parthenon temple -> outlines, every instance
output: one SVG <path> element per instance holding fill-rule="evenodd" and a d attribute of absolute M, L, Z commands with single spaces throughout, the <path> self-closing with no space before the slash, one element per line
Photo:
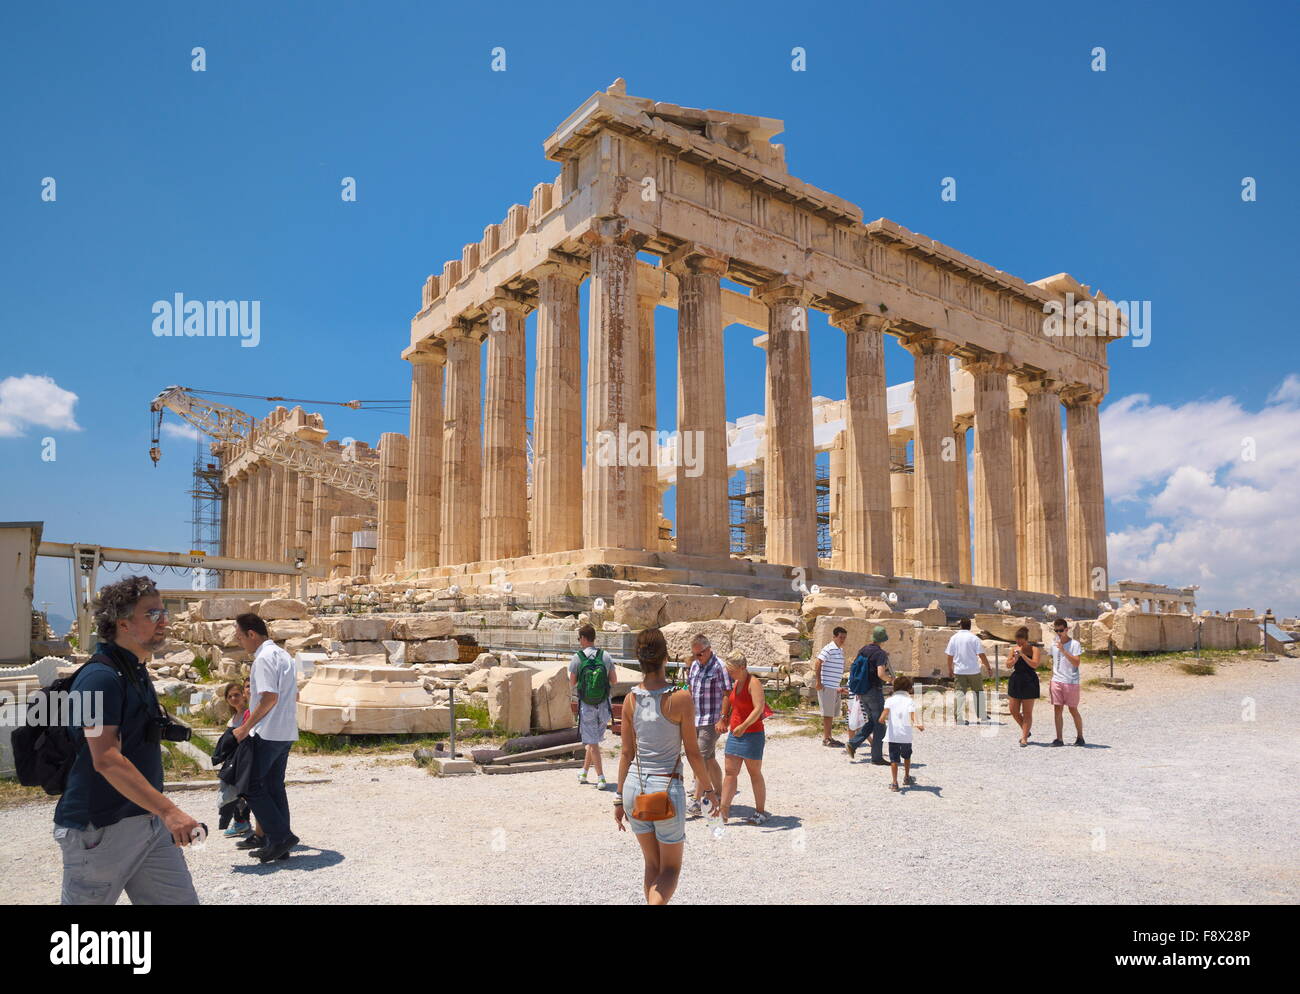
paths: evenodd
<path fill-rule="evenodd" d="M 375 450 L 354 442 L 346 458 L 379 474 L 371 502 L 238 453 L 225 454 L 229 551 L 267 556 L 295 546 L 342 577 L 456 586 L 463 595 L 500 586 L 503 570 L 520 599 L 575 577 L 598 581 L 589 592 L 656 586 L 793 599 L 799 582 L 988 609 L 1000 599 L 1036 612 L 1047 599 L 1078 617 L 1094 617 L 1109 589 L 1098 407 L 1107 390 L 1107 345 L 1125 330 L 1103 310 L 1088 335 L 1049 335 L 1043 325 L 1049 306 L 1106 300 L 1065 273 L 1028 283 L 883 218 L 865 223 L 861 209 L 788 173 L 779 120 L 684 107 L 628 96 L 622 80 L 586 100 L 543 144 L 560 171 L 427 279 L 403 354 L 411 370 L 410 435 L 385 434 Z M 734 323 L 752 328 L 766 363 L 765 410 L 727 423 L 724 328 Z M 654 315 L 659 306 L 677 310 L 677 436 L 646 457 L 636 438 L 657 438 Z M 813 397 L 808 310 L 821 310 L 844 335 L 843 353 L 814 357 L 819 365 L 844 363 L 843 399 Z M 320 417 L 279 408 L 265 426 L 324 444 Z M 888 334 L 914 357 L 913 381 L 887 388 L 883 348 Z M 536 310 L 531 433 L 526 408 L 525 321 Z M 688 444 L 696 450 L 691 473 L 659 461 Z M 584 378 L 580 286 L 585 279 L 588 302 Z M 663 518 L 663 494 L 675 485 L 675 523 Z"/>

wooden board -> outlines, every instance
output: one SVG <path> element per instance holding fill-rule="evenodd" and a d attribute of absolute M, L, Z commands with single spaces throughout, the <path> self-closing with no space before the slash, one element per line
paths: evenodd
<path fill-rule="evenodd" d="M 583 759 L 573 759 L 562 761 L 549 761 L 545 760 L 534 762 L 505 765 L 490 764 L 482 767 L 482 771 L 487 774 L 506 774 L 570 769 L 582 767 Z"/>

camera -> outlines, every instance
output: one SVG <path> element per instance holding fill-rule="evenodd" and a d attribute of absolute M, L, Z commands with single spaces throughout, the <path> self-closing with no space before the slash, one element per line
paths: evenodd
<path fill-rule="evenodd" d="M 190 741 L 193 729 L 164 713 L 154 716 L 149 724 L 146 733 L 146 741 L 152 744 L 159 744 L 163 741 L 176 742 Z"/>

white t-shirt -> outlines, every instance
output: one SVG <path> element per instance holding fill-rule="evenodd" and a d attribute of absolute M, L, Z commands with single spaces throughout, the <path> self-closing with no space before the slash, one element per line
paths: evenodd
<path fill-rule="evenodd" d="M 821 661 L 820 673 L 822 686 L 827 689 L 834 689 L 839 687 L 844 673 L 845 663 L 843 650 L 832 640 L 820 652 L 818 657 Z"/>
<path fill-rule="evenodd" d="M 286 651 L 268 639 L 258 649 L 251 669 L 250 686 L 251 695 L 249 709 L 256 713 L 263 693 L 272 692 L 279 695 L 275 705 L 253 728 L 250 734 L 268 741 L 297 741 L 298 729 L 296 714 L 297 692 L 297 676 L 295 662 Z"/>
<path fill-rule="evenodd" d="M 1080 683 L 1080 668 L 1069 661 L 1062 652 L 1054 636 L 1048 644 L 1048 649 L 1053 661 L 1053 668 L 1052 681 L 1072 685 Z M 1066 642 L 1065 651 L 1077 658 L 1081 657 L 1082 647 L 1077 640 L 1071 639 Z"/>
<path fill-rule="evenodd" d="M 885 742 L 908 743 L 913 742 L 913 730 L 910 716 L 916 712 L 915 703 L 909 694 L 899 692 L 892 695 L 883 703 L 888 712 Z"/>
<path fill-rule="evenodd" d="M 984 651 L 982 641 L 970 630 L 959 630 L 951 638 L 945 650 L 945 654 L 953 657 L 953 671 L 955 675 L 974 675 L 979 673 L 981 668 L 978 656 Z"/>

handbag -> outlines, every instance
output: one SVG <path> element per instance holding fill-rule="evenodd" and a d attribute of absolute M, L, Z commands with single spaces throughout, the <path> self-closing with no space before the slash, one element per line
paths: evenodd
<path fill-rule="evenodd" d="M 855 732 L 861 729 L 866 722 L 866 718 L 859 699 L 855 696 L 849 706 L 848 721 L 848 726 L 850 730 Z"/>
<path fill-rule="evenodd" d="M 669 791 L 665 790 L 648 793 L 639 793 L 634 802 L 630 816 L 638 820 L 652 822 L 673 819 L 677 813 L 670 796 Z M 638 779 L 644 791 L 645 780 L 640 763 L 640 755 L 639 750 L 636 758 Z M 669 779 L 680 778 L 681 758 L 679 754 L 676 766 Z M 635 706 L 632 711 L 632 719 L 635 727 Z"/>

